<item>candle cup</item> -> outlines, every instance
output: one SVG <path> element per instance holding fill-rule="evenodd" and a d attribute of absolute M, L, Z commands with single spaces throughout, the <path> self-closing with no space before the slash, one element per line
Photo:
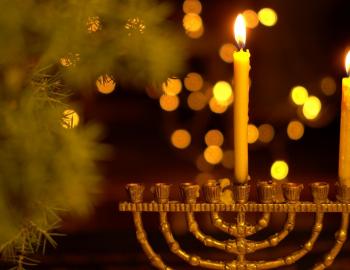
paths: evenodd
<path fill-rule="evenodd" d="M 238 203 L 245 203 L 248 201 L 249 197 L 250 189 L 250 185 L 248 184 L 234 184 L 232 188 L 233 188 L 233 197 L 235 202 Z"/>
<path fill-rule="evenodd" d="M 151 192 L 153 193 L 155 200 L 159 203 L 166 203 L 169 201 L 170 193 L 170 184 L 162 183 L 156 183 L 155 185 L 151 187 Z"/>
<path fill-rule="evenodd" d="M 145 188 L 144 185 L 137 183 L 130 183 L 126 185 L 125 188 L 127 191 L 131 202 L 136 203 L 141 203 L 143 200 L 143 193 Z"/>
<path fill-rule="evenodd" d="M 329 185 L 328 183 L 324 182 L 316 182 L 309 185 L 311 186 L 311 190 L 314 202 L 317 203 L 325 203 L 328 201 Z"/>
<path fill-rule="evenodd" d="M 289 182 L 282 185 L 284 196 L 289 203 L 296 203 L 300 201 L 300 195 L 303 188 L 303 184 L 293 183 Z"/>
<path fill-rule="evenodd" d="M 336 197 L 339 202 L 344 203 L 350 203 L 350 186 L 344 185 L 341 184 L 337 182 L 335 185 L 336 185 Z"/>
<path fill-rule="evenodd" d="M 221 187 L 215 182 L 209 182 L 201 187 L 203 188 L 202 189 L 204 197 L 206 202 L 211 203 L 220 203 L 221 199 Z"/>
<path fill-rule="evenodd" d="M 258 182 L 257 186 L 258 190 L 258 194 L 259 200 L 263 203 L 272 203 L 275 201 L 276 191 L 276 186 L 274 183 L 265 181 L 260 181 L 262 182 Z"/>
<path fill-rule="evenodd" d="M 199 193 L 200 189 L 199 185 L 197 185 L 190 183 L 181 183 L 180 186 L 180 196 L 183 202 L 184 201 L 186 203 L 196 203 L 197 198 L 199 197 Z"/>

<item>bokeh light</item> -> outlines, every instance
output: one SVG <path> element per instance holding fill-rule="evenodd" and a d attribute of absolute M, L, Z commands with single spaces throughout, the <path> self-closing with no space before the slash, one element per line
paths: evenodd
<path fill-rule="evenodd" d="M 331 77 L 329 76 L 327 76 L 321 79 L 320 86 L 322 91 L 325 95 L 329 96 L 333 95 L 336 91 L 336 84 L 335 80 Z"/>
<path fill-rule="evenodd" d="M 269 27 L 274 26 L 277 22 L 278 16 L 277 18 L 277 13 L 271 8 L 263 8 L 258 12 L 258 16 L 260 23 L 264 25 Z"/>
<path fill-rule="evenodd" d="M 198 14 L 194 13 L 189 13 L 185 15 L 183 19 L 183 26 L 186 31 L 191 32 L 196 32 L 203 28 L 203 23 L 201 18 Z"/>
<path fill-rule="evenodd" d="M 257 13 L 253 10 L 248 9 L 243 12 L 244 20 L 245 18 L 246 25 L 248 28 L 253 29 L 257 27 L 259 23 L 259 19 Z"/>
<path fill-rule="evenodd" d="M 275 133 L 273 126 L 269 124 L 263 124 L 258 127 L 259 135 L 259 141 L 263 142 L 264 143 L 268 143 L 272 141 L 274 137 Z"/>
<path fill-rule="evenodd" d="M 220 104 L 214 97 L 212 97 L 209 102 L 209 107 L 212 112 L 219 114 L 223 113 L 227 110 L 228 106 Z"/>
<path fill-rule="evenodd" d="M 302 86 L 296 86 L 292 88 L 291 93 L 291 97 L 293 102 L 297 105 L 303 105 L 306 101 L 308 98 L 308 92 L 306 88 Z"/>
<path fill-rule="evenodd" d="M 216 83 L 213 88 L 213 95 L 219 104 L 227 106 L 228 105 L 232 102 L 233 97 L 233 93 L 231 85 L 228 82 L 224 81 L 220 81 Z"/>
<path fill-rule="evenodd" d="M 107 75 L 101 75 L 96 81 L 96 85 L 97 89 L 100 93 L 107 94 L 112 93 L 115 89 L 116 84 L 114 80 L 111 76 Z"/>
<path fill-rule="evenodd" d="M 68 109 L 63 112 L 62 123 L 62 125 L 63 127 L 69 129 L 67 128 L 72 128 L 76 127 L 79 123 L 80 119 L 78 114 L 77 113 L 77 112 L 72 109 Z"/>
<path fill-rule="evenodd" d="M 184 149 L 188 147 L 190 145 L 191 141 L 191 136 L 189 132 L 187 130 L 183 129 L 178 129 L 173 132 L 171 136 L 171 142 L 173 146 L 179 149 Z"/>
<path fill-rule="evenodd" d="M 188 89 L 190 91 L 199 91 L 203 86 L 203 79 L 201 75 L 197 73 L 193 72 L 189 73 L 188 73 L 184 80 L 184 84 L 187 90 Z"/>
<path fill-rule="evenodd" d="M 207 162 L 214 165 L 220 163 L 223 157 L 223 152 L 221 148 L 219 146 L 215 145 L 209 145 L 204 151 L 204 157 Z"/>
<path fill-rule="evenodd" d="M 320 100 L 320 99 L 315 96 L 310 96 L 306 101 L 303 106 L 303 114 L 306 119 L 311 120 L 316 119 L 318 116 L 322 108 L 322 104 Z"/>
<path fill-rule="evenodd" d="M 221 131 L 220 131 L 216 129 L 212 129 L 207 132 L 205 136 L 205 144 L 206 142 L 207 146 L 214 145 L 220 146 L 222 145 L 224 141 L 224 137 Z"/>
<path fill-rule="evenodd" d="M 297 120 L 292 120 L 288 125 L 287 129 L 287 133 L 288 137 L 292 140 L 298 140 L 302 138 L 304 134 L 304 126 L 301 122 Z"/>
<path fill-rule="evenodd" d="M 224 150 L 223 158 L 221 162 L 223 166 L 224 167 L 228 169 L 232 169 L 234 166 L 234 151 L 232 150 L 226 150 L 225 152 Z"/>
<path fill-rule="evenodd" d="M 162 83 L 162 88 L 163 92 L 167 94 L 167 95 L 174 96 L 180 93 L 182 89 L 182 83 L 180 79 L 174 78 L 170 78 L 166 80 L 168 81 Z"/>
<path fill-rule="evenodd" d="M 219 55 L 222 60 L 227 63 L 232 63 L 233 61 L 233 53 L 238 50 L 237 49 L 234 45 L 235 44 L 230 43 L 226 43 L 222 45 L 219 50 Z"/>
<path fill-rule="evenodd" d="M 180 102 L 178 96 L 172 96 L 164 94 L 160 97 L 160 99 L 159 100 L 161 108 L 166 111 L 173 111 L 177 109 L 179 105 Z"/>
<path fill-rule="evenodd" d="M 187 98 L 187 103 L 190 109 L 197 111 L 201 110 L 205 107 L 207 103 L 207 99 L 205 95 L 201 92 L 192 92 Z"/>
<path fill-rule="evenodd" d="M 257 127 L 253 124 L 248 124 L 248 130 L 247 128 L 248 134 L 247 140 L 249 144 L 253 144 L 254 143 L 258 140 L 259 136 L 259 132 Z"/>
<path fill-rule="evenodd" d="M 281 180 L 285 179 L 288 175 L 289 171 L 289 167 L 287 163 L 285 161 L 281 160 L 277 160 L 272 164 L 270 172 L 273 179 L 274 178 L 276 180 Z"/>
<path fill-rule="evenodd" d="M 183 4 L 183 12 L 187 14 L 187 13 L 191 13 L 200 14 L 202 10 L 202 6 L 200 1 L 198 0 L 185 0 Z"/>

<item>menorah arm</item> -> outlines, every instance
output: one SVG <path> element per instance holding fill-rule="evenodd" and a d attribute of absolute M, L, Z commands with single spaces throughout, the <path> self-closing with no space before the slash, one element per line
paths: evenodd
<path fill-rule="evenodd" d="M 343 246 L 347 238 L 347 232 L 349 225 L 349 214 L 345 213 L 342 214 L 342 219 L 340 229 L 337 231 L 336 236 L 336 242 L 332 249 L 327 254 L 324 258 L 323 262 L 321 263 L 316 264 L 313 268 L 313 270 L 322 270 L 328 267 L 332 264 L 336 257 L 339 253 Z"/>
<path fill-rule="evenodd" d="M 229 240 L 223 241 L 221 241 L 217 240 L 210 236 L 203 233 L 199 228 L 197 221 L 195 220 L 194 213 L 192 212 L 187 212 L 186 215 L 187 222 L 189 231 L 200 241 L 206 246 L 215 248 L 226 251 L 231 253 L 238 254 L 236 241 Z"/>
<path fill-rule="evenodd" d="M 238 232 L 238 227 L 236 224 L 228 223 L 230 222 L 225 222 L 220 216 L 218 212 L 212 212 L 211 215 L 212 222 L 216 228 L 217 227 L 220 230 L 228 234 L 237 238 L 242 237 L 242 232 Z M 256 225 L 245 225 L 244 228 L 245 228 L 243 233 L 245 238 L 246 237 L 252 235 L 268 226 L 270 219 L 270 213 L 263 213 L 261 218 L 259 220 Z"/>
<path fill-rule="evenodd" d="M 172 268 L 168 267 L 169 266 L 165 265 L 160 256 L 155 253 L 148 241 L 146 232 L 145 232 L 142 221 L 141 214 L 140 212 L 133 212 L 133 217 L 136 230 L 136 235 L 139 242 L 144 252 L 150 261 L 153 266 L 158 269 L 165 270 L 172 270 Z"/>
<path fill-rule="evenodd" d="M 181 248 L 178 242 L 175 240 L 171 231 L 166 212 L 161 212 L 159 213 L 160 217 L 160 220 L 161 230 L 166 241 L 171 251 L 172 252 L 183 260 L 189 263 L 190 265 L 195 266 L 199 266 L 204 268 L 213 269 L 219 269 L 223 270 L 227 269 L 227 264 L 223 262 L 207 260 L 203 259 L 198 256 L 189 254 L 183 250 Z"/>
<path fill-rule="evenodd" d="M 279 232 L 271 236 L 267 239 L 262 241 L 256 242 L 255 241 L 254 250 L 255 251 L 278 245 L 281 241 L 285 239 L 288 235 L 294 228 L 295 227 L 295 223 L 296 213 L 291 212 L 287 214 L 286 220 L 284 224 L 283 229 Z M 253 243 L 253 240 L 249 242 Z"/>
<path fill-rule="evenodd" d="M 274 260 L 257 262 L 257 269 L 271 269 L 287 265 L 289 265 L 293 264 L 300 259 L 310 251 L 312 250 L 314 244 L 319 236 L 322 229 L 324 213 L 316 213 L 315 223 L 313 227 L 311 236 L 308 241 L 304 244 L 302 248 L 294 252 L 290 255 L 280 258 L 278 258 Z"/>

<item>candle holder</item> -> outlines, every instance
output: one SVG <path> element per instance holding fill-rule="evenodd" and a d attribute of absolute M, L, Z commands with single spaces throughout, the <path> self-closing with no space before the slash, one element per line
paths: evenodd
<path fill-rule="evenodd" d="M 336 234 L 335 244 L 319 263 L 315 264 L 312 269 L 317 270 L 325 269 L 331 265 L 343 246 L 347 238 L 347 231 L 349 223 L 350 201 L 350 187 L 336 183 L 337 190 L 336 201 L 328 200 L 329 185 L 323 181 L 310 184 L 313 202 L 301 201 L 300 196 L 304 185 L 295 183 L 287 183 L 283 185 L 281 190 L 274 182 L 260 182 L 256 185 L 258 193 L 258 202 L 249 201 L 250 184 L 234 184 L 229 188 L 232 188 L 234 203 L 230 204 L 221 203 L 220 197 L 222 192 L 221 188 L 214 180 L 202 186 L 205 202 L 197 202 L 201 186 L 189 183 L 180 184 L 180 195 L 182 202 L 170 201 L 170 185 L 163 183 L 158 183 L 151 187 L 156 200 L 151 202 L 143 202 L 144 185 L 135 183 L 126 186 L 131 202 L 119 202 L 119 210 L 132 213 L 135 226 L 137 239 L 154 268 L 165 270 L 171 270 L 149 244 L 142 222 L 141 212 L 159 212 L 160 229 L 172 253 L 191 265 L 209 269 L 236 270 L 247 270 L 272 269 L 293 264 L 310 252 L 319 236 L 323 226 L 324 213 L 342 213 L 341 224 Z M 266 248 L 277 246 L 294 229 L 297 213 L 307 213 L 314 214 L 315 219 L 310 238 L 298 249 L 286 256 L 269 260 L 251 261 L 246 258 L 247 255 Z M 175 239 L 168 221 L 168 215 L 174 212 L 185 212 L 189 232 L 205 246 L 215 248 L 234 255 L 236 259 L 229 261 L 215 261 L 202 258 L 197 255 L 187 253 Z M 269 226 L 271 213 L 287 213 L 286 220 L 281 231 L 261 241 L 250 240 L 246 238 Z M 195 217 L 196 212 L 207 212 L 211 217 L 212 224 L 220 230 L 233 237 L 229 240 L 220 241 L 201 231 Z M 231 223 L 224 220 L 221 216 L 222 212 L 233 212 L 237 213 L 236 221 Z M 250 224 L 245 220 L 248 213 L 261 213 L 261 218 L 254 224 Z M 283 196 L 286 200 L 281 203 Z"/>

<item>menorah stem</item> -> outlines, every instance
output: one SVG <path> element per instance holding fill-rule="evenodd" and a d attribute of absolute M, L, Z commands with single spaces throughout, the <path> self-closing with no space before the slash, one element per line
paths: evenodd
<path fill-rule="evenodd" d="M 290 255 L 280 258 L 278 258 L 274 260 L 259 262 L 257 264 L 257 269 L 271 269 L 287 265 L 290 265 L 294 263 L 300 259 L 304 256 L 310 251 L 312 250 L 314 244 L 319 236 L 322 229 L 322 225 L 324 214 L 325 213 L 316 213 L 315 222 L 313 227 L 311 236 L 308 241 L 304 244 L 302 248 L 294 252 Z"/>
<path fill-rule="evenodd" d="M 189 230 L 196 238 L 206 246 L 215 248 L 226 251 L 230 253 L 238 254 L 237 253 L 237 246 L 235 241 L 228 240 L 226 241 L 219 241 L 210 236 L 203 233 L 199 228 L 198 224 L 195 219 L 194 214 L 193 212 L 187 212 L 186 214 L 186 218 Z"/>
<path fill-rule="evenodd" d="M 205 260 L 195 255 L 191 255 L 182 250 L 178 242 L 175 240 L 170 228 L 170 225 L 167 218 L 167 212 L 161 212 L 159 213 L 160 217 L 160 222 L 161 230 L 166 241 L 171 251 L 172 252 L 183 260 L 187 262 L 193 266 L 199 266 L 210 269 L 219 269 L 223 270 L 227 269 L 227 264 L 223 262 L 213 261 L 209 260 Z"/>
<path fill-rule="evenodd" d="M 343 213 L 342 215 L 342 219 L 340 228 L 337 232 L 336 235 L 336 242 L 332 249 L 329 252 L 324 258 L 323 262 L 321 263 L 316 264 L 313 268 L 313 270 L 322 270 L 328 267 L 332 264 L 336 257 L 339 253 L 343 246 L 347 238 L 347 232 L 349 224 L 349 214 L 347 213 Z"/>
<path fill-rule="evenodd" d="M 161 270 L 172 270 L 172 268 L 168 267 L 169 266 L 165 265 L 161 258 L 156 254 L 150 245 L 147 238 L 147 235 L 144 229 L 140 212 L 133 212 L 133 218 L 135 226 L 137 238 L 144 252 L 154 267 Z"/>

